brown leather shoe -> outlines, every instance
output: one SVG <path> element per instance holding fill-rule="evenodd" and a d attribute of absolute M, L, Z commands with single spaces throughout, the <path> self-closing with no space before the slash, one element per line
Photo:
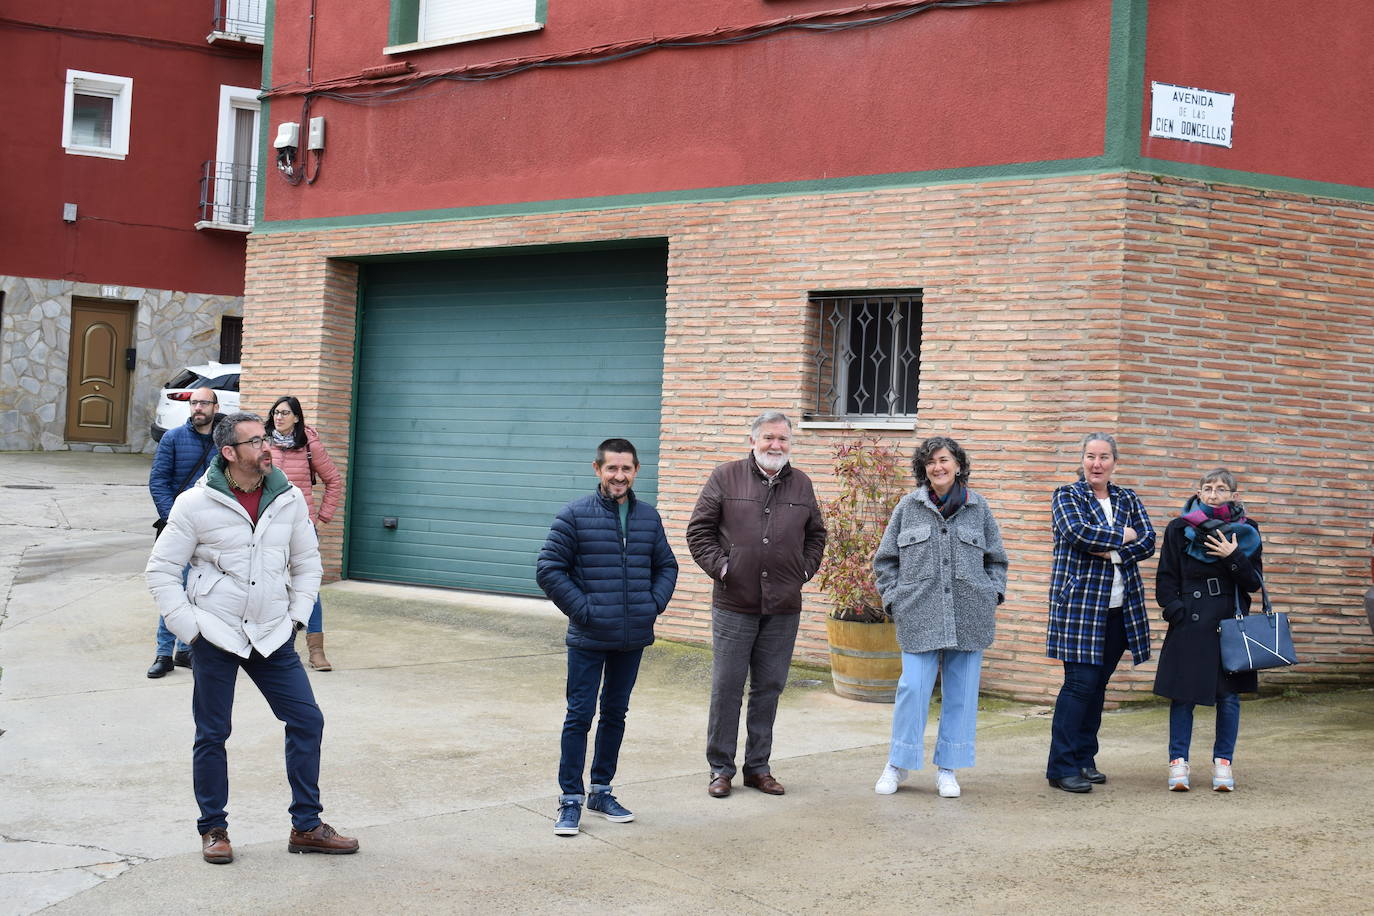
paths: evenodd
<path fill-rule="evenodd" d="M 350 854 L 358 852 L 359 844 L 357 839 L 340 835 L 329 824 L 321 823 L 311 831 L 299 831 L 293 828 L 289 834 L 288 852 L 301 853 Z"/>
<path fill-rule="evenodd" d="M 754 788 L 766 794 L 781 796 L 786 793 L 784 787 L 769 773 L 760 773 L 751 775 L 745 774 L 743 781 L 744 786 Z"/>
<path fill-rule="evenodd" d="M 202 835 L 203 851 L 203 857 L 206 862 L 213 864 L 228 864 L 233 862 L 233 853 L 227 830 L 222 827 L 214 827 Z"/>
<path fill-rule="evenodd" d="M 708 786 L 708 794 L 714 798 L 724 798 L 729 796 L 731 792 L 731 781 L 729 777 L 718 774 L 713 776 Z"/>

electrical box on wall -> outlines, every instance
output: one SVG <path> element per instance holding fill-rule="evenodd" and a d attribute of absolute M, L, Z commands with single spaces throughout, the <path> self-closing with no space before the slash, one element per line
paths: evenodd
<path fill-rule="evenodd" d="M 307 144 L 307 150 L 323 150 L 325 146 L 325 119 L 322 115 L 317 117 L 312 117 L 309 122 Z"/>
<path fill-rule="evenodd" d="M 284 122 L 279 125 L 278 133 L 274 141 L 273 146 L 278 149 L 299 147 L 299 137 L 300 125 L 295 122 Z"/>

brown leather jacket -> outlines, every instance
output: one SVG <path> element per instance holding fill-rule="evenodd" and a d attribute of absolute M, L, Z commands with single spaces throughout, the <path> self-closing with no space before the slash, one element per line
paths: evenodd
<path fill-rule="evenodd" d="M 801 588 L 819 569 L 826 541 L 826 531 L 809 476 L 788 464 L 772 479 L 760 471 L 751 452 L 745 459 L 722 464 L 712 472 L 699 497 L 687 526 L 686 539 L 694 561 L 715 580 L 712 603 L 722 609 L 751 614 L 795 614 L 801 612 Z"/>

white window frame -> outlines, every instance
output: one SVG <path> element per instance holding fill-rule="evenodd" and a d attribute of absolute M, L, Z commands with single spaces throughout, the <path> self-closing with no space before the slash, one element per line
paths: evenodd
<path fill-rule="evenodd" d="M 127 156 L 129 148 L 133 78 L 69 69 L 66 73 L 62 138 L 62 146 L 68 154 L 124 160 Z M 75 94 L 109 97 L 114 100 L 111 131 L 111 143 L 109 147 L 90 146 L 73 143 L 72 135 Z"/>
<path fill-rule="evenodd" d="M 233 155 L 234 141 L 235 111 L 242 109 L 251 110 L 257 113 L 249 165 L 254 177 L 250 186 L 250 199 L 256 201 L 256 182 L 258 174 L 261 133 L 262 129 L 260 93 L 258 89 L 221 85 L 220 91 L 215 163 L 231 163 Z M 215 194 L 212 225 L 251 228 L 253 223 L 252 218 L 246 223 L 235 222 L 231 218 L 232 205 L 223 201 L 218 193 Z"/>
<path fill-rule="evenodd" d="M 477 31 L 448 34 L 432 34 L 426 28 L 426 16 L 432 6 L 454 7 L 464 4 L 467 0 L 418 0 L 416 32 L 413 41 L 384 48 L 383 53 L 390 54 L 534 31 L 543 30 L 543 24 L 540 20 L 540 0 L 504 0 L 512 7 L 502 23 L 491 23 L 490 27 Z"/>

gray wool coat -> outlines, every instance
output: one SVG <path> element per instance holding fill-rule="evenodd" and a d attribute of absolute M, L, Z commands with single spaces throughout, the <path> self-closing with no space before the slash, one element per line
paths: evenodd
<path fill-rule="evenodd" d="M 929 498 L 924 485 L 898 502 L 873 562 L 879 594 L 895 621 L 899 646 L 904 653 L 918 653 L 950 648 L 965 651 L 983 650 L 993 642 L 996 607 L 1004 598 L 1008 565 L 999 527 L 986 501 L 974 491 L 968 489 L 966 503 L 949 520 L 944 519 Z"/>

